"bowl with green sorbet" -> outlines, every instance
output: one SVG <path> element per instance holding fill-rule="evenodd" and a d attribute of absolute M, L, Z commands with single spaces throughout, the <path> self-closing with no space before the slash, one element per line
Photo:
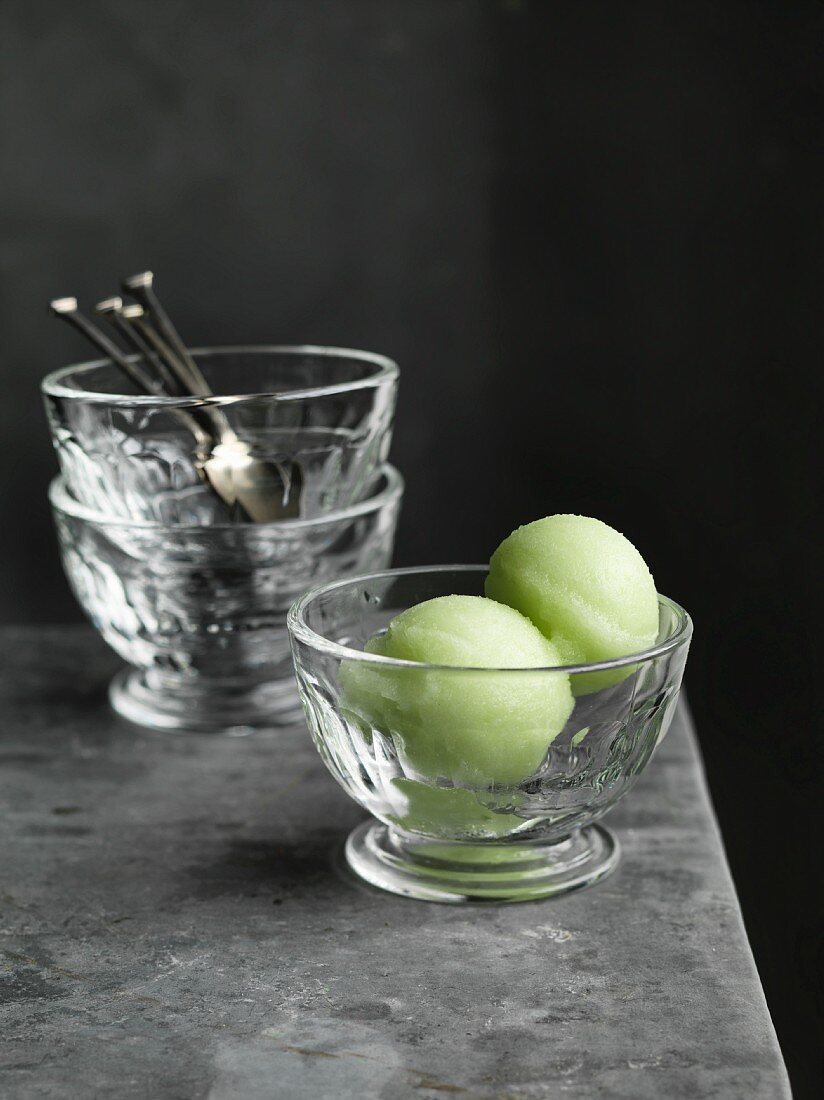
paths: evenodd
<path fill-rule="evenodd" d="M 599 521 L 577 516 L 553 516 L 519 529 L 499 546 L 488 566 L 461 565 L 395 569 L 339 581 L 309 591 L 291 607 L 288 623 L 299 689 L 310 732 L 330 773 L 373 816 L 350 833 L 345 848 L 348 865 L 371 885 L 414 898 L 446 902 L 534 900 L 595 883 L 616 867 L 620 852 L 617 838 L 597 821 L 630 789 L 668 729 L 677 701 L 692 630 L 689 614 L 657 591 L 643 559 L 627 539 Z"/>

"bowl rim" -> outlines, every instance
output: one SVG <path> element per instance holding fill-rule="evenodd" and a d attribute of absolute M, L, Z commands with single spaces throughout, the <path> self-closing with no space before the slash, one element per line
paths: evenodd
<path fill-rule="evenodd" d="M 386 506 L 398 503 L 405 488 L 404 478 L 393 464 L 383 463 L 376 471 L 377 475 L 385 480 L 385 485 L 372 495 L 361 501 L 305 519 L 289 519 L 263 523 L 171 524 L 129 519 L 102 512 L 75 500 L 70 494 L 62 474 L 55 475 L 49 486 L 48 495 L 54 513 L 106 528 L 121 528 L 179 533 L 242 532 L 247 536 L 254 533 L 264 535 L 268 532 L 293 532 L 353 519 L 383 510 Z"/>
<path fill-rule="evenodd" d="M 445 572 L 488 572 L 489 564 L 452 564 L 394 568 L 343 578 L 313 587 L 301 595 L 290 607 L 287 617 L 287 624 L 290 638 L 298 640 L 327 656 L 385 667 L 412 668 L 444 672 L 467 672 L 522 673 L 557 672 L 569 675 L 612 670 L 649 661 L 664 655 L 689 642 L 693 629 L 692 619 L 683 607 L 661 593 L 657 593 L 658 601 L 675 613 L 679 625 L 671 636 L 643 650 L 604 661 L 567 665 L 520 668 L 491 668 L 483 666 L 465 666 L 443 665 L 391 658 L 355 649 L 330 640 L 310 628 L 303 619 L 307 606 L 318 597 L 350 585 L 406 575 Z"/>
<path fill-rule="evenodd" d="M 289 344 L 263 345 L 217 345 L 188 348 L 191 355 L 201 358 L 221 354 L 246 354 L 309 355 L 332 358 L 357 359 L 368 362 L 376 368 L 374 373 L 365 378 L 326 385 L 279 391 L 269 391 L 201 396 L 173 396 L 112 394 L 75 388 L 64 384 L 63 380 L 75 371 L 87 371 L 113 363 L 111 358 L 105 357 L 74 363 L 57 369 L 47 374 L 40 383 L 41 392 L 48 397 L 67 399 L 88 404 L 133 408 L 182 408 L 222 406 L 256 399 L 283 402 L 336 395 L 398 382 L 400 370 L 396 361 L 379 353 L 327 345 Z M 140 355 L 125 355 L 131 361 L 140 361 Z"/>

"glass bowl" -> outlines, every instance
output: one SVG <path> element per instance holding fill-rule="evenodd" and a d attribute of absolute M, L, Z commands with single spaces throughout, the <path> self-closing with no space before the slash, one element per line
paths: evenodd
<path fill-rule="evenodd" d="M 439 566 L 378 572 L 317 587 L 300 597 L 289 611 L 288 624 L 298 683 L 310 731 L 328 769 L 345 790 L 377 819 L 356 827 L 345 844 L 349 867 L 374 886 L 416 898 L 448 902 L 532 900 L 587 885 L 607 875 L 619 861 L 619 845 L 612 833 L 595 823 L 630 789 L 666 732 L 675 709 L 692 630 L 690 616 L 674 602 L 659 595 L 659 634 L 655 645 L 644 652 L 598 664 L 560 668 L 499 670 L 440 666 L 393 660 L 363 652 L 364 643 L 400 612 L 421 601 L 450 594 L 483 595 L 487 566 Z M 536 700 L 558 677 L 569 677 L 575 707 L 560 733 Z M 503 753 L 493 751 L 487 734 L 494 724 L 510 738 Z M 532 763 L 524 763 L 523 736 L 538 749 Z"/>
<path fill-rule="evenodd" d="M 274 471 L 272 494 L 282 498 L 273 518 L 310 518 L 356 502 L 369 492 L 389 451 L 399 372 L 392 360 L 367 352 L 312 346 L 197 348 L 191 352 L 216 396 L 207 398 L 138 395 L 122 372 L 107 359 L 59 369 L 42 380 L 42 392 L 64 483 L 77 501 L 112 517 L 174 525 L 216 525 L 227 521 L 227 507 L 198 472 L 211 452 L 195 417 L 215 416 Z"/>
<path fill-rule="evenodd" d="M 64 568 L 79 603 L 108 643 L 133 667 L 118 674 L 111 686 L 110 698 L 116 712 L 140 724 L 161 729 L 240 733 L 290 722 L 301 716 L 286 631 L 286 613 L 293 600 L 310 585 L 389 565 L 403 490 L 402 477 L 392 466 L 383 466 L 374 493 L 364 501 L 313 519 L 264 524 L 185 526 L 120 520 L 98 513 L 75 500 L 60 477 L 52 481 L 50 496 Z"/>

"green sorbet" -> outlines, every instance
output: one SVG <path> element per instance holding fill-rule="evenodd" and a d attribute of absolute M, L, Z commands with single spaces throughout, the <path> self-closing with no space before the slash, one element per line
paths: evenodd
<path fill-rule="evenodd" d="M 394 824 L 407 831 L 431 837 L 477 839 L 505 836 L 529 823 L 515 814 L 497 813 L 482 805 L 473 792 L 464 788 L 437 788 L 410 779 L 398 778 L 391 782 L 405 800 L 404 813 L 388 817 Z"/>
<path fill-rule="evenodd" d="M 482 597 L 454 595 L 429 600 L 406 610 L 393 619 L 385 634 L 372 637 L 364 649 L 373 654 L 418 663 L 418 668 L 351 661 L 343 663 L 340 674 L 344 706 L 369 726 L 392 738 L 404 768 L 430 781 L 440 777 L 466 787 L 515 786 L 540 768 L 549 747 L 565 725 L 574 705 L 567 674 L 527 670 L 551 668 L 561 663 L 556 648 L 518 611 Z M 421 668 L 420 663 L 453 667 Z"/>
<path fill-rule="evenodd" d="M 552 642 L 566 665 L 606 661 L 641 651 L 656 643 L 659 626 L 658 598 L 653 578 L 641 554 L 622 534 L 597 519 L 572 515 L 553 515 L 521 527 L 504 540 L 492 556 L 485 592 L 488 597 L 521 611 Z M 632 668 L 573 677 L 573 690 L 577 695 L 616 683 L 631 672 Z"/>

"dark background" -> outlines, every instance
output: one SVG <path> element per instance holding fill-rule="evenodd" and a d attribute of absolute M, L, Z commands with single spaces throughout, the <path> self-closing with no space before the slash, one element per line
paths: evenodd
<path fill-rule="evenodd" d="M 486 3 L 469 0 L 311 0 L 307 2 L 5 3 L 0 6 L 0 448 L 0 621 L 61 621 L 79 618 L 58 565 L 44 488 L 55 468 L 36 388 L 42 373 L 89 353 L 78 337 L 45 315 L 49 297 L 74 293 L 86 306 L 115 289 L 116 276 L 152 266 L 167 306 L 192 343 L 314 342 L 369 348 L 395 356 L 404 370 L 393 458 L 409 478 L 397 563 L 481 560 L 517 524 L 558 510 L 597 515 L 624 531 L 643 551 L 661 588 L 691 609 L 697 626 L 687 679 L 715 802 L 766 992 L 799 1098 L 819 1096 L 822 1030 L 820 869 L 822 742 L 811 699 L 820 616 L 815 490 L 822 353 L 823 9 L 819 2 Z"/>

